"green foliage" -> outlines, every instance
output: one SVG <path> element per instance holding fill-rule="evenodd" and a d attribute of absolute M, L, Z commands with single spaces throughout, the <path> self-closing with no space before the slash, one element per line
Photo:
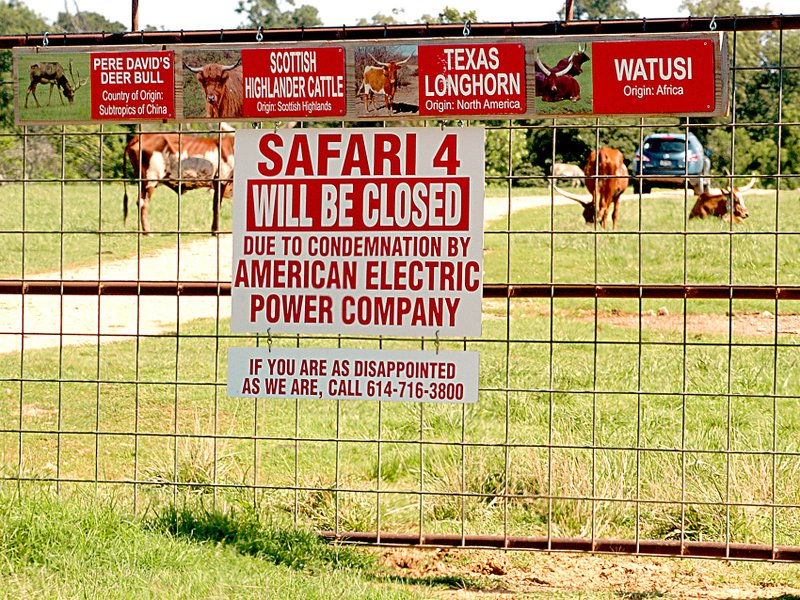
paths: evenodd
<path fill-rule="evenodd" d="M 127 27 L 121 23 L 114 21 L 110 21 L 100 14 L 95 12 L 85 11 L 78 11 L 74 14 L 67 12 L 59 12 L 55 25 L 55 30 L 61 30 L 67 33 L 98 32 L 123 32 L 127 31 Z"/>
<path fill-rule="evenodd" d="M 417 21 L 421 23 L 436 24 L 465 23 L 468 21 L 475 22 L 479 21 L 476 10 L 466 11 L 461 11 L 453 7 L 445 6 L 439 14 L 435 16 L 425 14 Z"/>
<path fill-rule="evenodd" d="M 371 19 L 361 18 L 357 21 L 356 25 L 360 26 L 377 25 L 395 25 L 403 23 L 401 16 L 404 12 L 404 9 L 398 8 L 392 8 L 391 14 L 387 15 L 380 12 L 373 15 Z"/>
<path fill-rule="evenodd" d="M 41 16 L 26 6 L 26 4 L 18 0 L 0 0 L 0 34 L 20 34 L 29 33 L 31 34 L 42 33 L 49 30 L 50 28 Z"/>
<path fill-rule="evenodd" d="M 240 0 L 235 10 L 237 14 L 243 15 L 245 19 L 240 26 L 247 28 L 255 28 L 259 27 L 270 28 L 283 28 L 287 29 L 322 25 L 317 8 L 309 5 L 302 5 L 296 9 L 294 0 L 286 0 L 286 4 L 293 8 L 282 11 L 279 0 Z"/>
<path fill-rule="evenodd" d="M 638 14 L 627 7 L 627 0 L 575 0 L 573 7 L 573 18 L 576 20 L 598 20 L 638 18 Z M 559 9 L 559 18 L 564 19 L 564 9 Z"/>
<path fill-rule="evenodd" d="M 507 176 L 512 172 L 517 165 L 524 164 L 525 140 L 524 132 L 518 129 L 488 128 L 486 132 L 485 155 L 486 167 L 485 172 L 488 177 Z"/>

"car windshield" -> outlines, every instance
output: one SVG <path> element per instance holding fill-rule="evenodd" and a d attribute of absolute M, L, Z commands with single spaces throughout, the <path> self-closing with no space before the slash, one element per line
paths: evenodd
<path fill-rule="evenodd" d="M 650 152 L 657 153 L 677 153 L 685 151 L 685 141 L 678 139 L 668 139 L 656 138 L 647 141 L 644 145 L 644 149 Z"/>

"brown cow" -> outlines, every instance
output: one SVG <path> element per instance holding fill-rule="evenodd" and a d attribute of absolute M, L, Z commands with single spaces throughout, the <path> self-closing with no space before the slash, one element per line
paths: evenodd
<path fill-rule="evenodd" d="M 242 117 L 242 79 L 241 56 L 235 64 L 227 66 L 216 63 L 210 63 L 200 67 L 193 67 L 184 63 L 185 68 L 194 73 L 204 92 L 206 104 L 206 110 L 208 118 L 231 118 Z"/>
<path fill-rule="evenodd" d="M 380 66 L 367 65 L 364 70 L 363 80 L 359 91 L 364 90 L 364 101 L 365 111 L 369 112 L 369 104 L 375 109 L 375 95 L 384 94 L 385 107 L 391 115 L 393 108 L 393 99 L 396 93 L 401 66 L 410 60 L 411 56 L 402 61 L 382 62 L 375 59 L 372 55 L 368 54 L 371 59 Z"/>
<path fill-rule="evenodd" d="M 628 171 L 624 162 L 624 155 L 618 150 L 603 146 L 599 151 L 599 160 L 595 151 L 591 152 L 584 169 L 586 175 L 585 184 L 592 198 L 587 200 L 564 191 L 553 185 L 554 189 L 564 197 L 579 202 L 583 207 L 583 216 L 587 224 L 597 222 L 605 229 L 608 214 L 613 204 L 612 219 L 612 228 L 616 229 L 620 196 L 628 186 Z"/>
<path fill-rule="evenodd" d="M 123 175 L 127 181 L 127 160 L 131 163 L 135 177 L 139 180 L 139 206 L 141 229 L 145 235 L 150 235 L 148 208 L 155 189 L 162 182 L 175 191 L 181 193 L 202 187 L 212 188 L 214 192 L 211 230 L 214 235 L 219 231 L 219 209 L 221 196 L 229 197 L 232 193 L 234 154 L 233 138 L 228 134 L 218 137 L 204 137 L 181 134 L 157 133 L 143 133 L 132 138 L 126 147 L 123 159 Z M 128 199 L 126 187 L 123 203 L 123 212 L 126 220 L 128 211 L 127 205 Z"/>
<path fill-rule="evenodd" d="M 54 86 L 58 89 L 61 104 L 64 105 L 64 95 L 70 103 L 74 102 L 74 93 L 83 85 L 87 83 L 88 79 L 81 80 L 79 73 L 77 77 L 73 71 L 73 64 L 70 60 L 69 69 L 72 83 L 67 77 L 62 65 L 57 62 L 39 62 L 30 65 L 29 70 L 30 83 L 27 89 L 24 107 L 28 108 L 28 97 L 32 94 L 37 107 L 41 106 L 36 95 L 36 89 L 39 84 L 50 84 L 50 92 L 47 105 L 50 106 Z"/>
<path fill-rule="evenodd" d="M 711 216 L 721 217 L 725 220 L 737 223 L 741 223 L 750 216 L 743 199 L 743 193 L 749 190 L 754 186 L 756 179 L 754 175 L 748 184 L 741 188 L 735 187 L 730 188 L 726 187 L 719 190 L 710 190 L 703 193 L 698 197 L 689 215 L 689 219 L 698 218 L 705 218 Z"/>

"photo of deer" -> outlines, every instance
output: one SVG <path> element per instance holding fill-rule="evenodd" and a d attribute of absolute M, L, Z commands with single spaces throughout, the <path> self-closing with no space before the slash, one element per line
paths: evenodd
<path fill-rule="evenodd" d="M 18 118 L 21 123 L 60 123 L 68 121 L 91 121 L 91 92 L 89 54 L 85 53 L 54 53 L 24 54 L 19 55 L 17 81 L 18 91 L 16 95 L 18 108 Z"/>

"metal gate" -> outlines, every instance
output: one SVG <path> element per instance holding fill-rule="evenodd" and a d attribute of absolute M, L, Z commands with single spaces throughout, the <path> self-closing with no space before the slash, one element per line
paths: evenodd
<path fill-rule="evenodd" d="M 243 335 L 230 333 L 230 204 L 223 200 L 221 233 L 209 235 L 209 190 L 176 195 L 160 186 L 152 203 L 153 236 L 145 237 L 121 215 L 124 176 L 118 163 L 127 138 L 139 128 L 110 125 L 28 126 L 0 131 L 1 274 L 0 287 L 0 479 L 28 493 L 43 488 L 114 496 L 134 509 L 180 498 L 225 506 L 245 503 L 280 520 L 347 542 L 582 551 L 796 561 L 800 556 L 800 315 L 800 287 L 797 152 L 800 59 L 799 16 L 675 20 L 471 25 L 472 38 L 670 33 L 726 30 L 730 43 L 732 108 L 730 116 L 713 118 L 557 118 L 533 120 L 487 120 L 487 190 L 484 265 L 483 335 L 476 339 L 449 340 L 356 336 Z M 386 402 L 231 398 L 224 393 L 227 348 L 253 345 L 297 347 L 467 349 L 481 352 L 480 399 L 470 407 Z M 652 132 L 693 133 L 710 149 L 712 187 L 744 187 L 754 171 L 756 186 L 746 194 L 747 220 L 688 219 L 696 198 L 687 184 L 689 166 L 673 190 L 634 176 L 639 191 L 624 193 L 617 230 L 584 224 L 579 207 L 554 193 L 547 177 L 553 163 L 583 161 L 587 152 L 608 144 L 622 149 L 629 164 Z M 270 42 L 464 37 L 462 24 L 257 32 Z M 50 45 L 250 43 L 256 31 L 50 36 Z M 183 124 L 162 130 L 223 136 L 220 125 Z M 42 45 L 41 37 L 0 37 L 2 48 Z M 258 127 L 286 127 L 285 123 L 263 122 Z"/>

